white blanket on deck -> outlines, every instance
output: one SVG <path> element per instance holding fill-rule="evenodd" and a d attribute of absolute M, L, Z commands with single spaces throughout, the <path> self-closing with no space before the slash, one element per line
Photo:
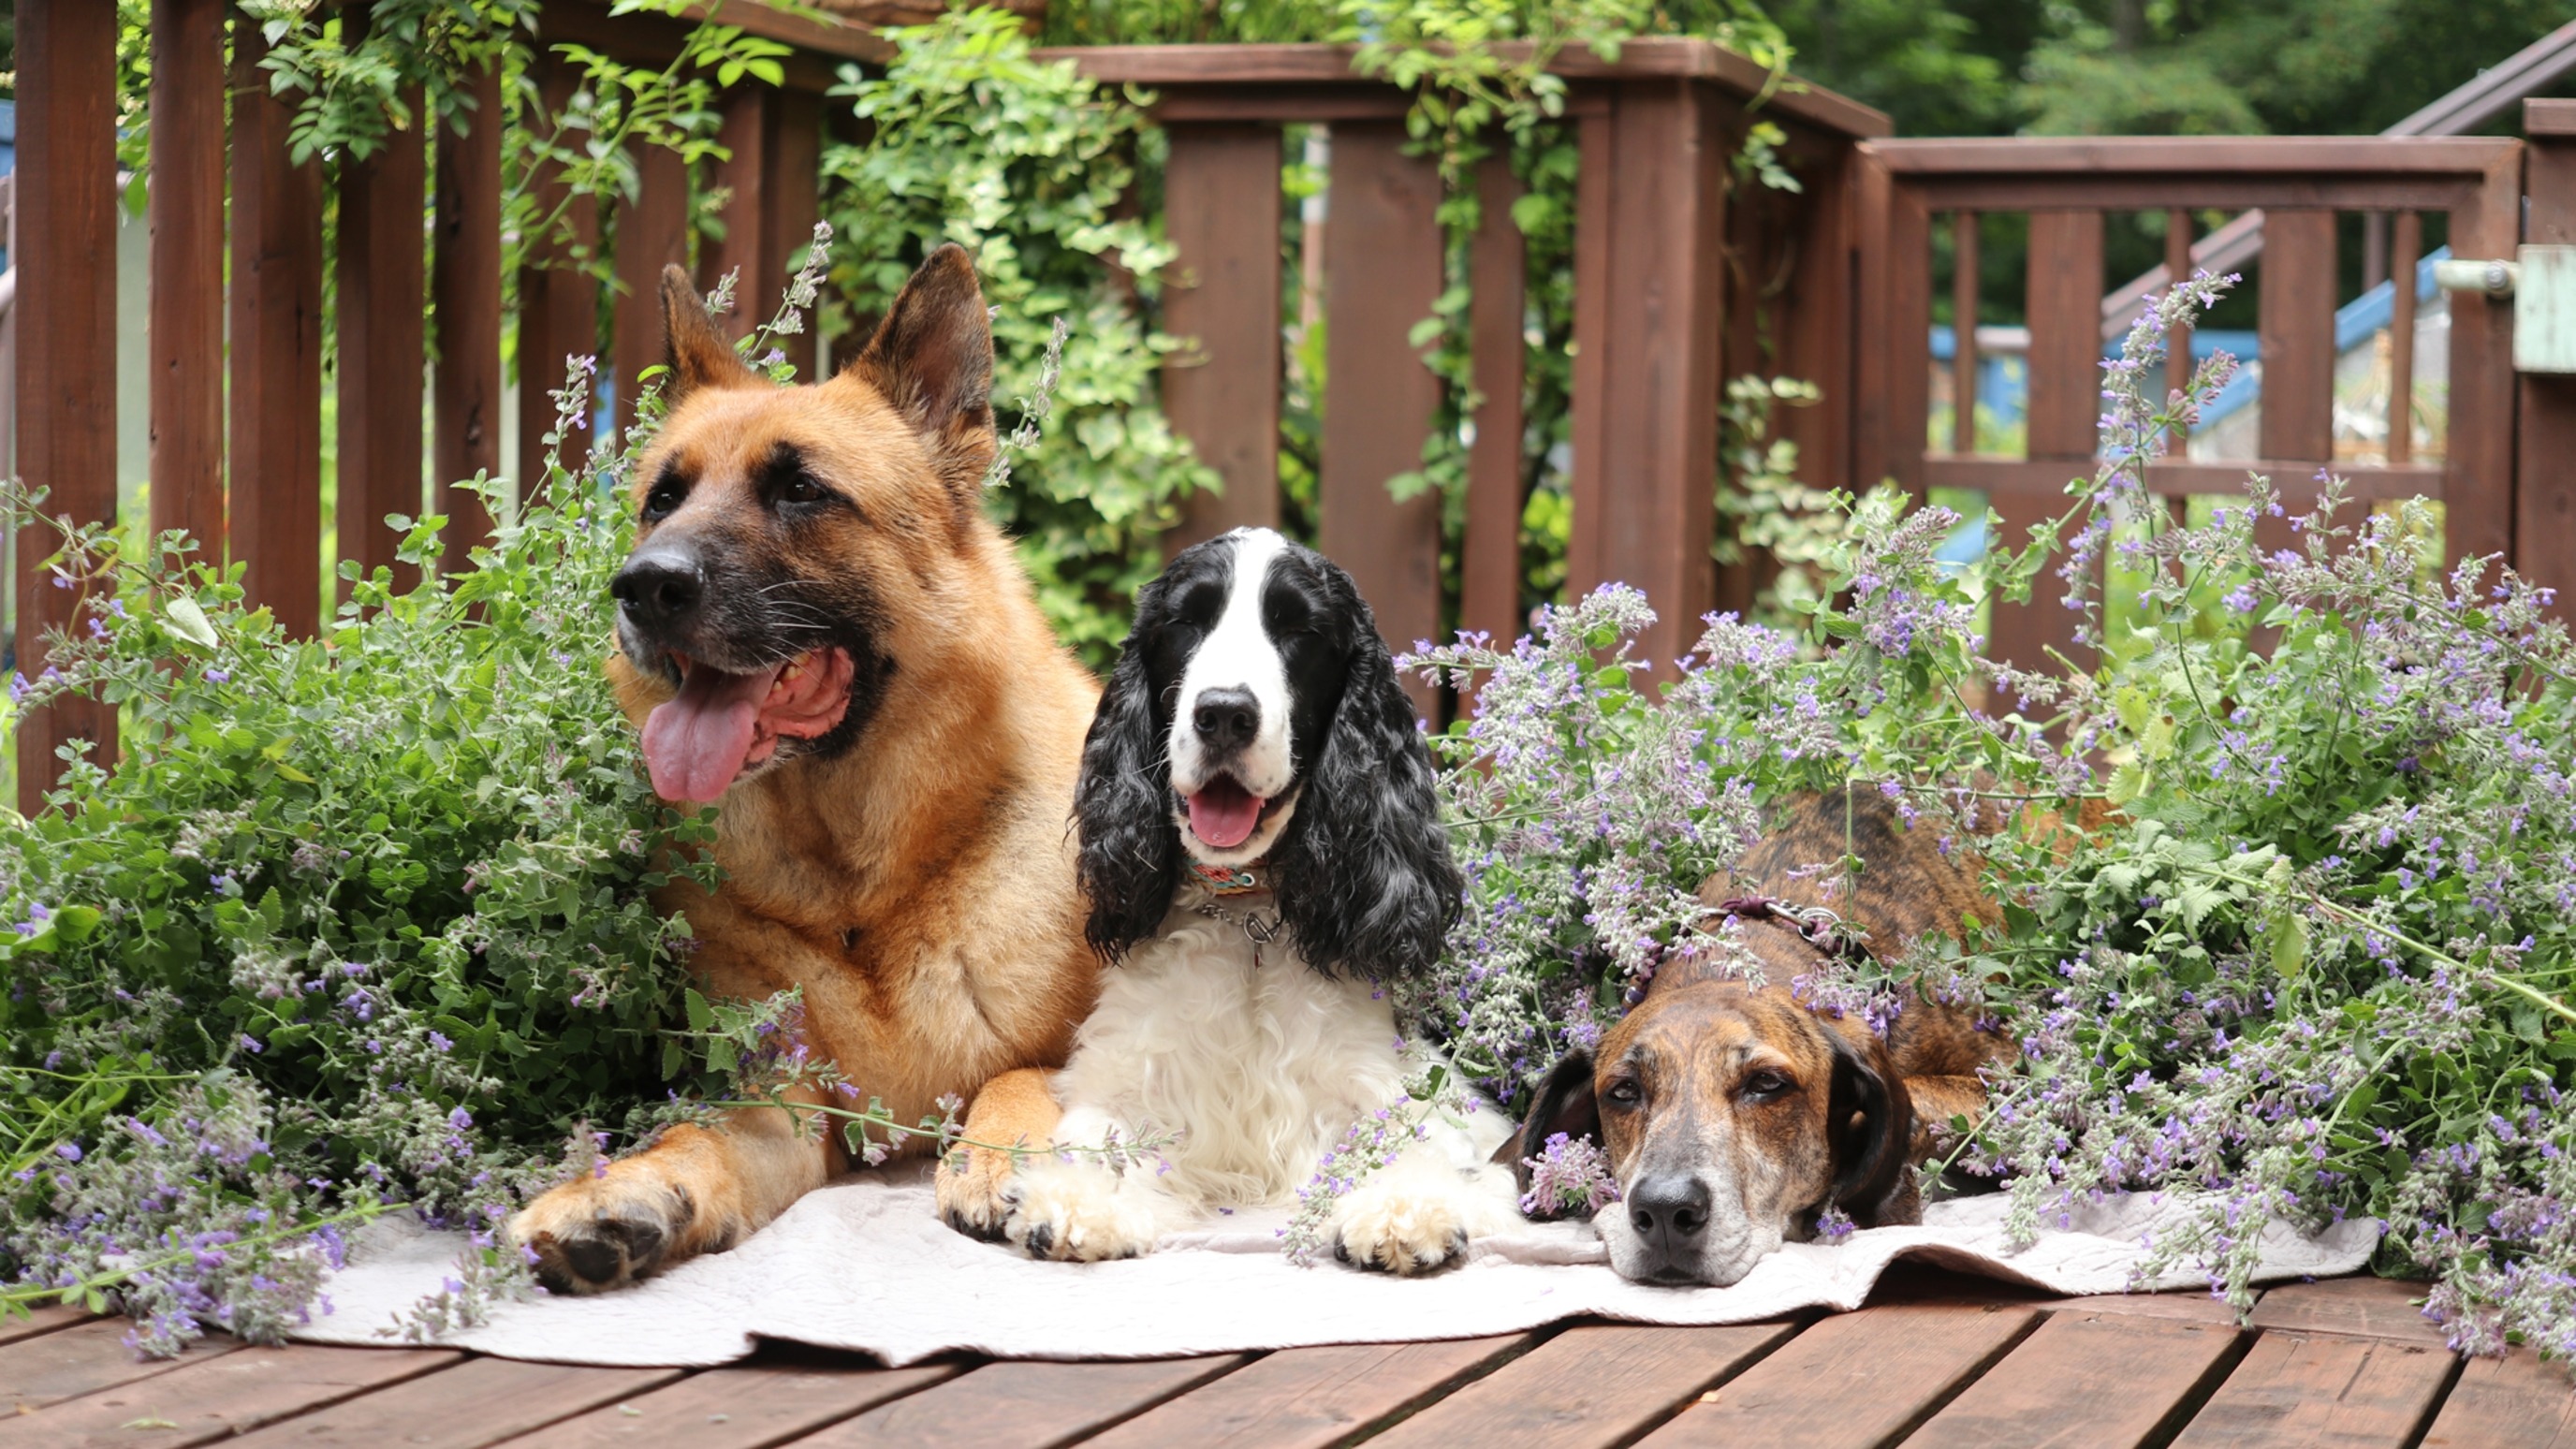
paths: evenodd
<path fill-rule="evenodd" d="M 895 1366 L 956 1349 L 1009 1358 L 1147 1358 L 1336 1343 L 1468 1338 L 1515 1331 L 1582 1314 L 1650 1324 L 1707 1325 L 1759 1320 L 1810 1307 L 1857 1309 L 1888 1264 L 1902 1257 L 2071 1295 L 2198 1285 L 2197 1274 L 2135 1283 L 2142 1236 L 2181 1216 L 2174 1200 L 2143 1194 L 2111 1200 L 2017 1253 L 2006 1244 L 2002 1195 L 1933 1203 L 1922 1226 L 1859 1231 L 1838 1246 L 1788 1245 L 1731 1288 L 1653 1288 L 1618 1279 L 1586 1223 L 1533 1224 L 1476 1245 L 1464 1266 L 1424 1280 L 1399 1280 L 1330 1262 L 1302 1269 L 1284 1259 L 1277 1237 L 1285 1212 L 1239 1213 L 1169 1238 L 1143 1259 L 1082 1265 L 1044 1263 L 953 1233 L 935 1218 L 926 1175 L 906 1167 L 856 1176 L 814 1193 L 734 1250 L 692 1261 L 626 1292 L 592 1298 L 539 1297 L 496 1306 L 487 1325 L 451 1334 L 444 1343 L 504 1357 L 596 1365 L 704 1367 L 744 1357 L 764 1338 L 870 1353 Z M 306 1341 L 353 1344 L 394 1342 L 384 1330 L 448 1275 L 462 1240 L 406 1219 L 375 1224 L 324 1290 L 334 1309 L 295 1334 Z M 2379 1235 L 2376 1223 L 2350 1220 L 2313 1239 L 2274 1224 L 2263 1232 L 2260 1281 L 2350 1273 L 2364 1266 Z"/>

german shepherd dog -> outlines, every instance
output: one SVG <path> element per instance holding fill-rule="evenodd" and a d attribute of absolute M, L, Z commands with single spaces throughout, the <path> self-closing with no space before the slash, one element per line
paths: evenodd
<path fill-rule="evenodd" d="M 1858 1017 L 1810 1010 L 1791 983 L 1846 946 L 1804 928 L 1794 907 L 1827 906 L 1891 957 L 1925 934 L 1961 935 L 1967 917 L 1999 921 L 1965 858 L 1937 850 L 1931 829 L 1901 830 L 1889 803 L 1872 790 L 1853 789 L 1793 803 L 1733 872 L 1703 885 L 1702 900 L 1738 921 L 1741 942 L 1760 964 L 1767 985 L 1753 989 L 1703 953 L 1680 953 L 1657 971 L 1643 998 L 1592 1052 L 1567 1056 L 1533 1095 L 1521 1130 L 1496 1156 L 1521 1163 L 1552 1133 L 1600 1141 L 1622 1196 L 1593 1219 L 1621 1276 L 1651 1283 L 1733 1285 L 1785 1241 L 1809 1239 L 1829 1210 L 1864 1228 L 1920 1222 L 1919 1166 L 1936 1152 L 1953 1117 L 1980 1121 L 1988 1101 L 1981 1071 L 2010 1059 L 2016 1044 L 1960 1006 L 1912 995 L 1882 1034 Z M 1826 879 L 1808 873 L 1849 853 L 1864 863 L 1841 899 L 1827 899 Z"/>
<path fill-rule="evenodd" d="M 923 261 L 856 362 L 824 384 L 779 389 L 742 364 L 676 266 L 662 279 L 672 410 L 637 470 L 638 543 L 613 584 L 620 611 L 610 674 L 661 796 L 718 805 L 715 893 L 676 883 L 656 903 L 685 916 L 699 944 L 691 965 L 707 994 L 746 1000 L 801 986 L 807 1044 L 908 1124 L 949 1093 L 974 1099 L 968 1129 L 985 1140 L 1045 1142 L 1057 1114 L 1039 1070 L 1060 1065 L 1098 987 L 1068 822 L 1097 684 L 1056 642 L 1006 539 L 983 513 L 980 490 L 995 453 L 989 318 L 968 256 L 951 244 Z M 509 1224 L 549 1288 L 602 1291 L 741 1240 L 821 1183 L 840 1158 L 831 1133 L 801 1132 L 785 1110 L 738 1110 L 716 1130 L 678 1125 L 636 1153 L 539 1196 Z M 940 1207 L 951 1222 L 988 1229 L 999 1224 L 1008 1158 L 939 1176 Z"/>

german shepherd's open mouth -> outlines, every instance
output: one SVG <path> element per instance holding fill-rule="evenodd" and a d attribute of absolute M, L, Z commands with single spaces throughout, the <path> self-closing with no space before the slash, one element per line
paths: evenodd
<path fill-rule="evenodd" d="M 854 668 L 849 649 L 832 646 L 805 652 L 763 669 L 738 674 L 674 651 L 666 651 L 667 670 L 678 676 L 679 694 L 652 709 L 642 732 L 642 746 L 656 792 L 668 799 L 714 800 L 736 779 L 774 762 L 786 742 L 825 739 L 843 723 L 851 702 Z"/>

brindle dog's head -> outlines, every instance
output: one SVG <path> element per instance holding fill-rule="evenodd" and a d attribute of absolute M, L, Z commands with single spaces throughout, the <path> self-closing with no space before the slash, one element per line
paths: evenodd
<path fill-rule="evenodd" d="M 829 758 L 851 749 L 875 720 L 895 671 L 930 658 L 975 624 L 999 543 L 980 516 L 980 485 L 997 447 L 989 401 L 993 357 L 987 312 L 968 256 L 953 244 L 934 251 L 908 281 L 859 361 L 821 386 L 777 388 L 742 362 L 678 267 L 663 277 L 671 413 L 636 473 L 640 537 L 612 587 L 619 606 L 620 682 L 635 707 L 651 705 L 642 743 L 656 791 L 672 801 L 716 801 L 734 781 L 799 757 Z"/>
<path fill-rule="evenodd" d="M 1837 1207 L 1861 1226 L 1874 1226 L 1884 1208 L 1911 1189 L 1907 1158 L 1912 1115 L 1904 1084 L 1881 1041 L 1864 1025 L 1824 1019 L 1798 1005 L 1785 989 L 1750 990 L 1738 982 L 1691 978 L 1668 968 L 1644 1001 L 1604 1038 L 1597 1056 L 1578 1053 L 1560 1064 L 1534 1097 L 1521 1137 L 1531 1152 L 1553 1132 L 1601 1141 L 1623 1196 L 1594 1219 L 1618 1274 L 1631 1280 L 1671 1284 L 1733 1285 L 1786 1239 L 1810 1235 L 1822 1209 Z"/>

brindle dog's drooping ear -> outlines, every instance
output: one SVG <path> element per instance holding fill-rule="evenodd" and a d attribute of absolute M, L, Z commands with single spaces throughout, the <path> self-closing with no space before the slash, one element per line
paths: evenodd
<path fill-rule="evenodd" d="M 1976 1119 L 1985 1103 L 1980 1069 L 2009 1055 L 2013 1043 L 1952 1006 L 1911 1000 L 1883 1039 L 1862 1020 L 1810 1012 L 1784 984 L 1755 990 L 1685 953 L 1666 962 L 1642 1001 L 1588 1054 L 1570 1054 L 1532 1094 L 1521 1133 L 1503 1148 L 1517 1164 L 1557 1132 L 1600 1141 L 1624 1196 L 1594 1218 L 1618 1272 L 1637 1281 L 1731 1285 L 1785 1240 L 1810 1236 L 1829 1209 L 1862 1228 L 1920 1221 L 1915 1169 L 1952 1115 Z M 1803 804 L 1747 858 L 1801 891 L 1788 871 L 1856 852 L 1867 862 L 1846 919 L 1956 932 L 1967 914 L 1994 919 L 1963 864 L 1935 851 L 1930 834 L 1904 835 L 1875 793 Z M 1771 982 L 1785 982 L 1819 965 L 1819 951 L 1787 920 L 1747 909 L 1738 928 Z M 1730 896 L 1748 891 L 1747 871 L 1721 887 Z M 1889 951 L 1905 942 L 1879 937 Z"/>
<path fill-rule="evenodd" d="M 923 260 L 857 362 L 820 385 L 779 388 L 746 364 L 677 268 L 663 276 L 670 412 L 637 469 L 638 543 L 615 581 L 618 651 L 608 667 L 658 793 L 679 804 L 717 804 L 718 892 L 674 883 L 656 904 L 685 914 L 700 946 L 690 963 L 705 994 L 742 1000 L 802 989 L 805 1044 L 905 1121 L 936 1113 L 943 1095 L 971 1097 L 969 1134 L 987 1141 L 1045 1140 L 1056 1113 L 1038 1068 L 1060 1065 L 1098 986 L 1065 826 L 1097 685 L 1057 644 L 1007 540 L 981 509 L 981 482 L 995 452 L 990 323 L 967 254 L 945 245 Z M 736 1112 L 719 1132 L 675 1126 L 648 1149 L 541 1196 L 511 1223 L 549 1285 L 581 1292 L 619 1285 L 752 1232 L 821 1180 L 839 1154 L 773 1108 Z M 998 1224 L 1007 1156 L 939 1177 L 941 1210 L 967 1226 Z"/>

